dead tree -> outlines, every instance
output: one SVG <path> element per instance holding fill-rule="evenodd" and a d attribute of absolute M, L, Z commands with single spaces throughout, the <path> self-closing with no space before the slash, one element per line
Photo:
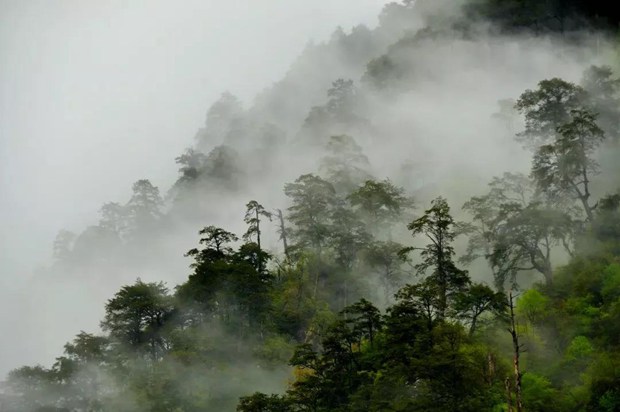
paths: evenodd
<path fill-rule="evenodd" d="M 512 339 L 514 355 L 513 356 L 514 376 L 516 412 L 523 412 L 522 397 L 522 374 L 520 370 L 520 354 L 522 351 L 522 345 L 519 344 L 519 337 L 517 331 L 517 327 L 515 319 L 512 289 L 509 293 L 510 326 L 508 331 L 511 335 Z M 509 402 L 509 411 L 512 407 Z"/>
<path fill-rule="evenodd" d="M 286 230 L 284 218 L 281 209 L 277 209 L 277 214 L 279 222 L 279 225 L 278 232 L 283 243 L 284 253 L 287 259 L 289 258 L 289 254 L 288 253 L 289 251 L 287 241 Z"/>

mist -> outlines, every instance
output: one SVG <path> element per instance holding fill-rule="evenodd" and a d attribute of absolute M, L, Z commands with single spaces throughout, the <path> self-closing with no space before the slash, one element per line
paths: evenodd
<path fill-rule="evenodd" d="M 389 13 L 388 1 L 261 1 L 208 2 L 191 0 L 180 5 L 162 1 L 89 3 L 30 1 L 0 2 L 0 234 L 0 329 L 5 337 L 0 344 L 0 376 L 23 364 L 50 365 L 79 331 L 98 333 L 106 302 L 121 287 L 139 278 L 146 282 L 164 281 L 170 290 L 187 279 L 191 260 L 183 254 L 198 244 L 198 229 L 212 224 L 242 235 L 246 202 L 254 198 L 273 211 L 291 206 L 282 189 L 301 174 L 314 173 L 328 177 L 335 154 L 329 150 L 330 136 L 351 135 L 360 152 L 344 154 L 344 162 L 366 176 L 391 180 L 414 199 L 417 215 L 438 195 L 448 199 L 457 218 L 468 219 L 460 206 L 472 196 L 485 193 L 489 180 L 506 172 L 530 173 L 532 153 L 513 138 L 525 126 L 517 112 L 502 112 L 499 101 L 518 98 L 523 91 L 535 88 L 541 79 L 559 77 L 578 84 L 585 70 L 592 65 L 610 65 L 617 70 L 617 49 L 602 33 L 576 30 L 569 37 L 499 32 L 493 25 L 477 21 L 465 30 L 449 25 L 461 17 L 460 4 L 445 2 L 419 8 L 409 17 Z M 73 249 L 79 262 L 70 267 L 54 261 L 51 248 L 58 231 L 69 230 L 79 237 L 100 220 L 100 208 L 107 202 L 126 203 L 132 195 L 132 183 L 147 178 L 164 198 L 164 216 L 157 230 L 143 233 L 144 248 L 131 247 L 100 261 L 92 259 L 92 251 Z M 202 153 L 217 165 L 206 180 L 195 184 L 183 180 L 182 163 L 177 160 L 190 147 Z M 269 375 L 259 371 L 248 373 L 234 364 L 228 374 L 248 378 L 235 384 L 242 389 L 250 382 L 264 385 L 253 389 L 277 392 L 285 387 L 288 370 L 284 367 Z M 329 114 L 338 79 L 352 80 L 355 99 L 344 104 L 346 113 L 334 121 Z M 264 231 L 264 248 L 277 257 L 283 253 L 275 221 Z M 618 149 L 611 147 L 600 159 L 602 175 L 613 176 Z M 617 189 L 617 178 L 601 178 L 592 184 L 598 197 Z M 391 73 L 387 81 L 372 70 L 392 64 L 408 68 L 406 73 Z M 412 242 L 403 224 L 388 235 L 401 242 Z M 471 269 L 474 280 L 491 281 L 482 264 Z M 560 254 L 556 264 L 567 263 L 567 257 Z M 541 280 L 532 275 L 524 285 Z"/>
<path fill-rule="evenodd" d="M 271 1 L 258 3 L 247 1 L 221 2 L 188 1 L 178 5 L 167 2 L 93 2 L 2 1 L 0 17 L 0 80 L 1 106 L 0 155 L 1 275 L 2 329 L 14 337 L 1 342 L 0 375 L 23 363 L 48 363 L 69 337 L 55 331 L 53 317 L 42 323 L 37 319 L 36 302 L 28 298 L 27 285 L 34 269 L 47 263 L 51 256 L 51 243 L 60 229 L 78 231 L 97 220 L 97 211 L 104 202 L 128 198 L 132 182 L 146 176 L 163 189 L 173 183 L 177 174 L 174 157 L 192 143 L 197 127 L 204 122 L 206 108 L 227 89 L 249 103 L 257 93 L 282 77 L 309 41 L 324 41 L 338 25 L 347 28 L 360 24 L 375 25 L 383 2 L 370 0 L 333 2 Z M 96 318 L 78 324 L 74 331 L 96 327 Z M 59 293 L 79 297 L 81 286 L 77 285 Z M 47 324 L 49 328 L 40 340 L 40 327 Z M 63 296 L 51 300 L 62 307 Z M 20 320 L 8 314 L 22 313 Z"/>

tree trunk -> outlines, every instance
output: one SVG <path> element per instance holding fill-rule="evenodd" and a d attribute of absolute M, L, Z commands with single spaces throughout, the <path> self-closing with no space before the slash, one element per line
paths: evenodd
<path fill-rule="evenodd" d="M 515 320 L 513 299 L 512 290 L 509 293 L 510 325 L 509 331 L 512 338 L 514 354 L 513 357 L 514 377 L 516 401 L 516 412 L 523 412 L 522 399 L 522 393 L 521 388 L 522 374 L 520 370 L 520 356 L 521 346 L 519 343 Z"/>
<path fill-rule="evenodd" d="M 262 273 L 262 269 L 261 252 L 262 252 L 261 245 L 261 241 L 260 234 L 261 236 L 260 227 L 260 222 L 258 206 L 255 210 L 256 221 L 256 225 L 257 243 L 259 254 L 258 252 L 257 260 L 258 274 Z"/>
<path fill-rule="evenodd" d="M 512 393 L 510 379 L 509 377 L 506 377 L 505 381 L 505 385 L 507 401 L 507 412 L 512 412 L 514 411 L 512 403 Z"/>
<path fill-rule="evenodd" d="M 280 236 L 280 237 L 283 242 L 284 253 L 287 258 L 289 257 L 288 252 L 288 247 L 286 234 L 285 230 L 285 226 L 283 214 L 281 210 L 282 209 L 277 209 L 279 222 Z"/>

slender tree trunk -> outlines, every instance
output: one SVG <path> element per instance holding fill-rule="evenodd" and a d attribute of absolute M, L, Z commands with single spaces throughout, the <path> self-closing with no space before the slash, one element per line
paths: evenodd
<path fill-rule="evenodd" d="M 286 234 L 285 229 L 285 224 L 283 214 L 281 210 L 282 209 L 277 209 L 279 222 L 280 236 L 281 239 L 283 243 L 284 253 L 287 258 L 289 257 L 288 252 L 288 247 Z"/>
<path fill-rule="evenodd" d="M 479 315 L 478 314 L 474 314 L 474 316 L 472 316 L 472 321 L 469 330 L 469 336 L 473 336 L 475 332 L 477 325 L 477 319 Z"/>
<path fill-rule="evenodd" d="M 389 306 L 390 300 L 390 294 L 389 281 L 388 279 L 390 275 L 389 273 L 389 269 L 386 269 L 386 271 L 384 274 L 382 281 L 384 289 L 384 296 L 386 307 Z"/>
<path fill-rule="evenodd" d="M 519 343 L 515 320 L 513 299 L 512 290 L 509 293 L 510 325 L 509 331 L 512 338 L 514 354 L 513 358 L 516 404 L 516 412 L 523 412 L 522 399 L 522 392 L 521 388 L 522 374 L 520 370 L 520 358 L 521 346 Z"/>
<path fill-rule="evenodd" d="M 259 274 L 262 273 L 262 263 L 261 254 L 262 250 L 261 245 L 261 241 L 260 234 L 261 236 L 260 227 L 260 222 L 258 206 L 255 210 L 256 222 L 257 243 L 259 254 L 258 252 L 257 261 L 258 270 Z"/>
<path fill-rule="evenodd" d="M 495 358 L 492 353 L 488 353 L 487 358 L 488 377 L 487 380 L 489 386 L 491 386 L 493 383 L 496 371 L 496 363 Z"/>
<path fill-rule="evenodd" d="M 319 278 L 320 274 L 320 270 L 317 269 L 316 271 L 314 283 L 313 298 L 314 299 L 316 299 L 317 294 L 318 290 Z"/>
<path fill-rule="evenodd" d="M 552 263 L 549 260 L 545 261 L 544 273 L 545 281 L 547 286 L 551 286 L 553 283 L 553 270 L 551 264 Z"/>
<path fill-rule="evenodd" d="M 444 258 L 444 252 L 443 237 L 440 232 L 437 242 L 436 250 L 437 252 L 437 266 L 436 268 L 439 280 L 439 299 L 438 318 L 443 320 L 445 317 L 445 312 L 447 308 L 447 277 Z"/>
<path fill-rule="evenodd" d="M 582 204 L 584 211 L 586 214 L 586 221 L 592 221 L 593 217 L 593 210 L 594 208 L 590 206 L 589 201 L 590 194 L 589 191 L 589 181 L 587 175 L 587 170 L 583 169 L 582 173 L 584 188 L 584 192 L 582 192 L 577 184 L 570 180 L 569 183 L 573 188 L 577 197 Z"/>
<path fill-rule="evenodd" d="M 512 393 L 510 379 L 509 377 L 506 377 L 504 384 L 505 384 L 506 394 L 507 403 L 508 409 L 507 407 L 507 412 L 512 412 L 514 411 L 512 401 Z"/>

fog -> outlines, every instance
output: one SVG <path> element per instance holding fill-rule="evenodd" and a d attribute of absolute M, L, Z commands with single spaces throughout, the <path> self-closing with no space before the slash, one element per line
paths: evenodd
<path fill-rule="evenodd" d="M 334 174 L 347 167 L 360 185 L 366 175 L 393 181 L 414 198 L 418 214 L 438 195 L 448 198 L 456 219 L 469 219 L 460 208 L 469 197 L 484 193 L 491 178 L 506 172 L 530 172 L 532 154 L 513 138 L 523 127 L 523 119 L 503 99 L 515 99 L 543 79 L 559 77 L 578 84 L 588 66 L 617 64 L 617 52 L 597 33 L 577 32 L 560 35 L 499 34 L 495 27 L 477 21 L 464 31 L 451 24 L 462 2 L 430 1 L 383 9 L 386 0 L 219 2 L 191 0 L 179 4 L 161 1 L 116 2 L 2 2 L 0 13 L 0 295 L 0 377 L 13 368 L 26 364 L 49 365 L 79 330 L 98 333 L 107 298 L 138 277 L 147 282 L 165 281 L 169 290 L 188 279 L 190 259 L 182 255 L 197 245 L 199 228 L 213 224 L 242 235 L 245 203 L 254 198 L 271 211 L 291 206 L 282 188 L 303 173 Z M 133 182 L 148 178 L 166 201 L 161 215 L 128 237 L 115 227 L 113 243 L 104 231 L 89 237 L 89 229 L 104 227 L 99 211 L 106 202 L 128 203 Z M 239 359 L 219 385 L 236 380 L 230 393 L 244 390 L 250 380 L 269 392 L 283 389 L 288 371 L 284 366 L 270 377 L 259 370 L 249 372 Z M 592 180 L 595 198 L 616 187 L 615 151 L 600 159 L 603 179 Z M 77 234 L 68 261 L 52 260 L 52 242 L 62 228 Z M 280 259 L 282 251 L 274 223 L 264 229 L 263 247 Z M 199 151 L 193 177 L 178 168 L 189 165 L 174 160 L 189 148 Z M 406 245 L 413 242 L 402 221 L 388 236 Z M 492 281 L 487 266 L 483 262 L 471 269 L 471 279 Z M 344 137 L 340 153 L 329 148 L 330 136 L 352 135 L 350 146 Z M 368 293 L 384 295 L 371 278 Z M 541 280 L 533 274 L 525 283 Z M 343 198 L 349 189 L 336 189 Z"/>
<path fill-rule="evenodd" d="M 53 238 L 61 228 L 78 232 L 97 220 L 97 211 L 105 201 L 123 201 L 129 196 L 131 182 L 145 177 L 164 190 L 172 184 L 177 174 L 173 158 L 192 143 L 197 128 L 204 123 L 205 110 L 226 89 L 247 102 L 283 75 L 309 41 L 324 42 L 338 25 L 346 29 L 358 24 L 375 25 L 384 0 L 302 1 L 183 1 L 90 2 L 68 1 L 4 1 L 0 2 L 0 328 L 3 338 L 0 342 L 0 375 L 24 363 L 49 363 L 78 329 L 97 330 L 97 317 L 76 326 L 69 336 L 54 326 L 54 316 L 45 317 L 46 309 L 28 290 L 33 269 L 49 262 Z M 54 301 L 58 304 L 69 297 L 78 301 L 85 290 L 78 284 L 59 286 Z M 67 316 L 81 311 L 76 307 L 63 310 Z"/>

